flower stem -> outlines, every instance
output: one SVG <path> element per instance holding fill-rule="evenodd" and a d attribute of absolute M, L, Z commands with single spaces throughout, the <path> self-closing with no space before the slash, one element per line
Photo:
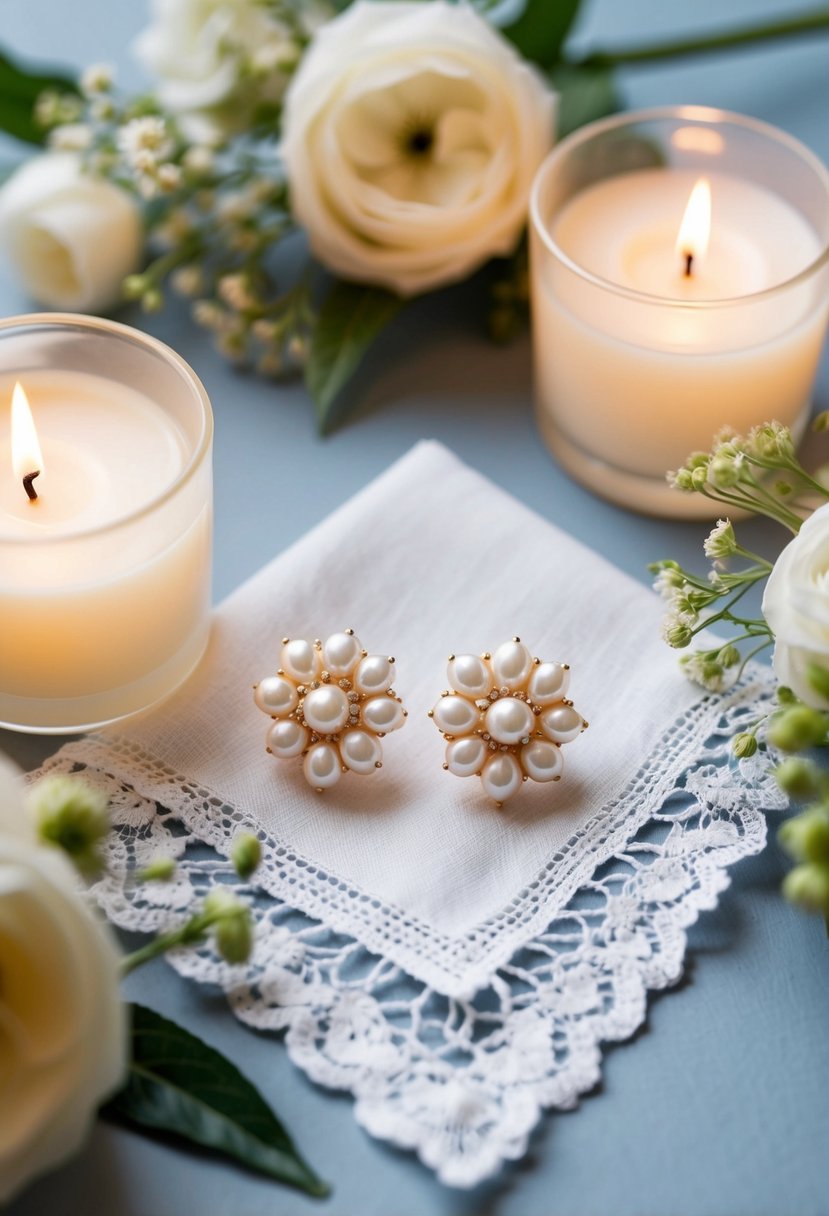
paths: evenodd
<path fill-rule="evenodd" d="M 651 62 L 695 54 L 718 52 L 792 36 L 800 36 L 814 32 L 829 31 L 829 8 L 824 7 L 813 12 L 767 24 L 730 30 L 697 38 L 684 39 L 643 47 L 623 49 L 616 51 L 596 51 L 579 60 L 571 61 L 574 67 L 601 67 L 614 68 L 619 66 Z"/>
<path fill-rule="evenodd" d="M 144 946 L 125 956 L 121 962 L 121 974 L 122 978 L 130 973 L 138 967 L 169 950 L 185 945 L 193 944 L 203 939 L 207 930 L 217 918 L 209 914 L 201 913 L 192 917 L 179 928 L 160 934 Z"/>

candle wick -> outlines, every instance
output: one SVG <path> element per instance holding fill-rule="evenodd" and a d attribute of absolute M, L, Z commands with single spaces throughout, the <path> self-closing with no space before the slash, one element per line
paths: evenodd
<path fill-rule="evenodd" d="M 29 500 L 33 502 L 38 499 L 38 495 L 33 485 L 34 479 L 40 475 L 40 470 L 36 470 L 27 474 L 23 478 L 23 485 Z"/>
<path fill-rule="evenodd" d="M 684 255 L 685 261 L 684 277 L 692 277 L 692 270 L 694 254 L 687 251 Z"/>

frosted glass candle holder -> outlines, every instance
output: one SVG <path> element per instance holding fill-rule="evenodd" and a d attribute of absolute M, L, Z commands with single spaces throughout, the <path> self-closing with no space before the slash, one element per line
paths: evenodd
<path fill-rule="evenodd" d="M 741 432 L 773 418 L 789 426 L 799 439 L 808 418 L 817 366 L 826 329 L 829 297 L 829 173 L 799 141 L 761 122 L 721 111 L 693 106 L 622 114 L 581 129 L 557 146 L 540 168 L 532 192 L 530 214 L 531 268 L 536 406 L 539 430 L 555 457 L 574 478 L 613 502 L 661 516 L 704 517 L 716 509 L 705 497 L 672 491 L 664 477 L 693 451 L 708 449 L 716 432 L 728 425 Z M 709 181 L 712 199 L 710 244 L 689 266 L 676 239 L 691 189 L 700 177 Z"/>
<path fill-rule="evenodd" d="M 125 326 L 96 318 L 46 313 L 0 321 L 0 726 L 36 733 L 76 732 L 133 714 L 164 698 L 187 678 L 206 648 L 209 624 L 212 523 L 212 414 L 205 390 L 189 366 L 165 344 Z M 17 382 L 26 393 L 41 449 L 35 499 L 28 499 L 14 460 L 10 402 Z"/>

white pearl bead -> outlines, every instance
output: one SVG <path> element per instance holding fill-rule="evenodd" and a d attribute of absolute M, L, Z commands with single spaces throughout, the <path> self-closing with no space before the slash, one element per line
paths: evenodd
<path fill-rule="evenodd" d="M 468 736 L 448 742 L 446 749 L 446 761 L 449 771 L 460 777 L 466 777 L 480 772 L 488 750 L 483 740 L 476 736 Z"/>
<path fill-rule="evenodd" d="M 366 693 L 381 693 L 386 691 L 391 685 L 393 681 L 393 667 L 388 658 L 380 655 L 370 655 L 362 659 L 357 668 L 354 678 L 355 687 L 360 691 Z"/>
<path fill-rule="evenodd" d="M 515 744 L 533 733 L 535 726 L 534 715 L 526 702 L 514 698 L 503 698 L 490 705 L 485 714 L 484 720 L 486 729 L 497 742 L 510 745 Z"/>
<path fill-rule="evenodd" d="M 496 685 L 505 686 L 512 690 L 520 688 L 526 683 L 533 665 L 533 659 L 527 647 L 522 642 L 510 641 L 498 647 L 492 658 L 492 669 Z"/>
<path fill-rule="evenodd" d="M 404 724 L 405 714 L 402 704 L 391 697 L 385 696 L 378 696 L 366 701 L 362 707 L 362 720 L 368 728 L 378 733 L 386 734 L 398 729 Z"/>
<path fill-rule="evenodd" d="M 432 714 L 434 722 L 442 732 L 452 735 L 466 735 L 478 726 L 481 717 L 480 712 L 474 704 L 459 695 L 449 695 L 440 699 L 434 707 Z"/>
<path fill-rule="evenodd" d="M 534 740 L 523 748 L 521 752 L 521 763 L 525 772 L 533 781 L 540 782 L 552 781 L 561 774 L 563 763 L 562 750 L 553 743 L 542 740 Z"/>
<path fill-rule="evenodd" d="M 498 753 L 490 758 L 486 763 L 482 773 L 481 781 L 485 793 L 497 801 L 502 802 L 514 794 L 522 783 L 522 775 L 519 765 L 510 754 Z"/>
<path fill-rule="evenodd" d="M 340 750 L 343 761 L 349 769 L 356 773 L 365 775 L 373 772 L 380 763 L 382 758 L 382 749 L 379 740 L 374 736 L 362 730 L 354 729 L 346 732 L 342 737 L 340 743 Z"/>
<path fill-rule="evenodd" d="M 322 652 L 325 669 L 334 677 L 345 677 L 350 673 L 361 656 L 362 650 L 360 641 L 352 634 L 341 632 L 332 635 L 324 642 Z"/>
<path fill-rule="evenodd" d="M 294 710 L 298 702 L 298 698 L 295 686 L 288 680 L 283 677 L 271 676 L 260 681 L 254 692 L 254 699 L 257 706 L 264 712 L 270 715 L 281 716 L 287 716 Z"/>
<path fill-rule="evenodd" d="M 303 705 L 303 715 L 308 726 L 318 733 L 331 734 L 340 730 L 348 720 L 349 712 L 349 703 L 345 694 L 341 689 L 333 685 L 324 685 L 306 694 Z"/>
<path fill-rule="evenodd" d="M 297 722 L 291 719 L 278 720 L 271 725 L 267 737 L 267 745 L 273 755 L 281 759 L 289 759 L 302 753 L 308 744 L 309 732 Z"/>
<path fill-rule="evenodd" d="M 541 714 L 539 720 L 542 731 L 548 738 L 556 742 L 565 743 L 572 741 L 580 734 L 583 728 L 583 720 L 574 708 L 561 704 L 548 709 Z"/>
<path fill-rule="evenodd" d="M 282 648 L 280 665 L 285 672 L 300 683 L 308 683 L 317 677 L 321 669 L 320 657 L 318 652 L 311 642 L 304 639 L 294 639 L 284 644 Z"/>
<path fill-rule="evenodd" d="M 341 774 L 341 764 L 339 755 L 335 747 L 329 743 L 322 742 L 315 745 L 307 752 L 303 766 L 305 776 L 308 782 L 316 789 L 324 789 L 332 787 L 339 781 Z"/>
<path fill-rule="evenodd" d="M 477 655 L 465 654 L 454 657 L 448 664 L 447 673 L 448 680 L 451 688 L 460 693 L 473 698 L 483 697 L 489 692 L 492 686 L 492 676 L 485 662 Z"/>
<path fill-rule="evenodd" d="M 566 694 L 569 684 L 569 671 L 560 664 L 546 662 L 535 667 L 530 679 L 528 692 L 533 702 L 541 706 L 551 704 L 562 699 Z"/>

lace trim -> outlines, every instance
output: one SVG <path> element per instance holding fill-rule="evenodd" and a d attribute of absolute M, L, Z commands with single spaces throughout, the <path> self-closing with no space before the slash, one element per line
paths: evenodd
<path fill-rule="evenodd" d="M 670 727 L 623 794 L 607 805 L 548 859 L 533 879 L 505 906 L 461 937 L 449 937 L 391 903 L 387 903 L 260 830 L 241 808 L 231 805 L 215 792 L 179 774 L 125 738 L 93 735 L 64 747 L 56 759 L 103 771 L 128 783 L 137 792 L 173 811 L 194 834 L 224 855 L 237 830 L 255 831 L 262 842 L 264 858 L 260 881 L 270 894 L 341 932 L 355 936 L 370 949 L 389 958 L 426 983 L 451 996 L 466 998 L 488 983 L 493 973 L 532 935 L 542 930 L 600 865 L 651 817 L 678 783 L 687 764 L 703 754 L 725 706 L 738 709 L 758 694 L 764 677 L 759 669 L 753 684 L 733 692 L 728 699 L 707 696 L 684 713 Z"/>
<path fill-rule="evenodd" d="M 168 956 L 176 970 L 198 981 L 222 986 L 237 1017 L 260 1030 L 285 1030 L 289 1055 L 315 1082 L 354 1094 L 356 1119 L 372 1134 L 416 1152 L 450 1186 L 471 1187 L 526 1151 L 529 1134 L 545 1107 L 569 1108 L 600 1079 L 600 1042 L 628 1038 L 645 1019 L 647 990 L 672 986 L 681 976 L 687 929 L 728 884 L 727 866 L 762 849 L 766 836 L 763 810 L 786 807 L 765 760 L 729 762 L 729 741 L 742 726 L 764 712 L 773 687 L 772 677 L 758 676 L 751 685 L 689 714 L 671 729 L 666 740 L 670 781 L 660 767 L 647 766 L 632 785 L 647 804 L 645 824 L 639 805 L 623 839 L 614 826 L 614 847 L 590 854 L 593 869 L 573 863 L 579 886 L 541 932 L 528 933 L 524 944 L 472 997 L 449 997 L 333 925 L 331 915 L 315 918 L 262 888 L 248 888 L 258 926 L 252 958 L 244 967 L 231 967 L 216 957 L 209 946 Z M 129 783 L 83 759 L 84 745 L 65 748 L 43 768 L 84 773 L 110 797 L 117 829 L 109 843 L 109 873 L 92 891 L 109 918 L 126 929 L 146 931 L 167 927 L 214 883 L 232 879 L 231 867 L 204 839 L 226 843 L 227 810 L 218 799 L 209 824 L 180 810 L 162 809 Z M 128 875 L 162 852 L 181 859 L 173 883 L 132 884 Z M 689 722 L 708 731 L 706 739 L 681 737 Z"/>

